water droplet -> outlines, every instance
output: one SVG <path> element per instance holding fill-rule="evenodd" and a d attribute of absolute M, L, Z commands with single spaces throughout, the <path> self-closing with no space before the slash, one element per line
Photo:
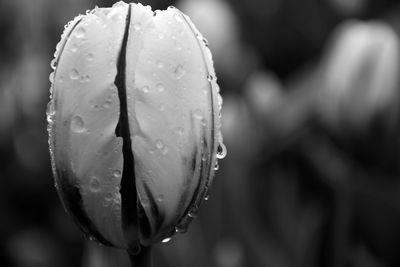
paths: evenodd
<path fill-rule="evenodd" d="M 167 146 L 165 146 L 161 149 L 161 153 L 164 155 L 166 155 L 167 154 L 169 150 Z"/>
<path fill-rule="evenodd" d="M 142 92 L 147 93 L 149 92 L 149 87 L 148 86 L 144 86 L 141 88 Z"/>
<path fill-rule="evenodd" d="M 197 214 L 193 211 L 189 211 L 188 216 L 191 218 L 196 218 L 197 216 Z"/>
<path fill-rule="evenodd" d="M 157 67 L 161 69 L 161 68 L 165 67 L 164 66 L 163 62 L 159 61 L 157 63 Z"/>
<path fill-rule="evenodd" d="M 51 100 L 47 105 L 46 111 L 47 117 L 47 121 L 49 124 L 49 125 L 53 124 L 53 118 L 55 114 L 55 108 L 53 100 Z M 51 128 L 50 129 L 51 131 Z"/>
<path fill-rule="evenodd" d="M 90 241 L 95 241 L 95 238 L 92 236 L 88 234 L 85 234 L 85 238 Z"/>
<path fill-rule="evenodd" d="M 133 26 L 136 31 L 137 31 L 141 30 L 141 26 L 142 28 L 141 23 L 137 22 L 138 23 L 134 23 Z"/>
<path fill-rule="evenodd" d="M 57 61 L 55 57 L 51 62 L 50 65 L 53 70 L 55 69 L 57 65 Z"/>
<path fill-rule="evenodd" d="M 180 127 L 177 129 L 178 134 L 181 136 L 185 135 L 184 134 L 184 128 Z"/>
<path fill-rule="evenodd" d="M 183 50 L 183 49 L 182 45 L 178 44 L 177 44 L 175 48 L 177 48 L 175 49 L 179 51 Z"/>
<path fill-rule="evenodd" d="M 83 27 L 79 27 L 75 30 L 75 34 L 76 38 L 80 39 L 84 37 L 86 33 L 84 28 Z"/>
<path fill-rule="evenodd" d="M 164 198 L 164 196 L 165 195 L 161 194 L 157 196 L 156 200 L 159 202 L 163 202 Z"/>
<path fill-rule="evenodd" d="M 72 44 L 71 49 L 70 48 L 71 52 L 76 52 L 78 49 L 77 44 Z"/>
<path fill-rule="evenodd" d="M 181 79 L 185 74 L 185 70 L 183 66 L 182 65 L 178 65 L 175 69 L 174 74 L 175 74 L 175 78 L 177 79 Z"/>
<path fill-rule="evenodd" d="M 202 111 L 200 109 L 196 109 L 193 113 L 193 117 L 196 119 L 200 120 L 203 119 Z"/>
<path fill-rule="evenodd" d="M 76 80 L 79 78 L 79 73 L 77 69 L 73 68 L 70 72 L 69 75 L 71 79 Z"/>
<path fill-rule="evenodd" d="M 217 155 L 216 155 L 218 159 L 222 159 L 225 158 L 226 154 L 227 154 L 227 150 L 225 145 L 224 144 L 220 142 L 217 149 Z"/>
<path fill-rule="evenodd" d="M 74 116 L 71 121 L 71 126 L 70 126 L 72 131 L 78 133 L 84 132 L 85 131 L 85 127 L 83 119 L 80 116 L 76 115 L 78 116 Z"/>
<path fill-rule="evenodd" d="M 162 141 L 159 139 L 157 139 L 155 145 L 156 143 L 156 147 L 161 150 L 162 148 L 163 150 L 164 145 Z"/>
<path fill-rule="evenodd" d="M 116 194 L 114 199 L 114 203 L 116 204 L 120 204 L 121 202 L 121 195 L 120 194 Z M 119 189 L 119 186 L 118 187 Z"/>
<path fill-rule="evenodd" d="M 99 107 L 100 106 L 96 104 L 92 104 L 90 107 L 94 109 L 98 109 Z"/>
<path fill-rule="evenodd" d="M 162 243 L 168 243 L 171 239 L 171 237 L 169 237 L 164 239 L 163 238 Z"/>
<path fill-rule="evenodd" d="M 217 160 L 216 162 L 214 168 L 215 171 L 219 170 L 219 164 Z"/>
<path fill-rule="evenodd" d="M 202 118 L 201 121 L 202 126 L 206 126 L 207 124 L 207 120 L 204 118 Z"/>
<path fill-rule="evenodd" d="M 205 201 L 208 201 L 210 197 L 210 195 L 208 193 L 204 198 Z"/>
<path fill-rule="evenodd" d="M 104 108 L 109 108 L 110 107 L 112 103 L 112 99 L 110 98 L 109 98 L 104 102 L 103 107 Z"/>
<path fill-rule="evenodd" d="M 111 202 L 105 199 L 103 202 L 103 207 L 107 207 L 110 206 Z"/>
<path fill-rule="evenodd" d="M 52 84 L 54 81 L 54 72 L 51 72 L 49 76 L 49 80 Z"/>
<path fill-rule="evenodd" d="M 90 82 L 90 76 L 88 75 L 83 75 L 79 77 L 80 82 L 83 83 Z"/>
<path fill-rule="evenodd" d="M 52 116 L 55 115 L 55 109 L 53 100 L 51 100 L 47 105 L 46 113 L 48 116 Z"/>
<path fill-rule="evenodd" d="M 213 76 L 209 74 L 207 75 L 207 79 L 210 83 L 213 79 Z"/>
<path fill-rule="evenodd" d="M 88 53 L 86 57 L 87 60 L 89 61 L 93 61 L 94 60 L 94 56 L 93 53 Z"/>
<path fill-rule="evenodd" d="M 180 23 L 183 22 L 183 19 L 181 15 L 177 13 L 177 14 L 174 15 L 175 20 Z"/>
<path fill-rule="evenodd" d="M 115 169 L 112 173 L 113 178 L 116 178 L 117 179 L 121 177 L 121 171 L 116 169 L 116 171 Z"/>
<path fill-rule="evenodd" d="M 149 206 L 149 199 L 145 198 L 141 198 L 143 199 L 140 199 L 140 201 L 143 207 L 145 207 Z"/>
<path fill-rule="evenodd" d="M 217 96 L 219 109 L 221 109 L 222 108 L 223 100 L 222 96 L 219 94 Z"/>
<path fill-rule="evenodd" d="M 101 188 L 99 179 L 95 176 L 93 176 L 90 181 L 89 186 L 89 190 L 94 193 L 99 192 Z"/>
<path fill-rule="evenodd" d="M 160 39 L 163 39 L 165 37 L 163 33 L 160 32 L 158 35 L 159 40 Z"/>
<path fill-rule="evenodd" d="M 164 85 L 160 83 L 156 85 L 156 90 L 157 88 L 158 92 L 163 92 L 165 89 Z"/>
<path fill-rule="evenodd" d="M 178 233 L 186 233 L 188 229 L 188 225 L 186 224 L 182 224 L 175 227 L 175 232 Z"/>
<path fill-rule="evenodd" d="M 105 199 L 108 203 L 109 202 L 113 199 L 113 194 L 111 192 L 108 192 L 107 194 L 106 192 Z"/>

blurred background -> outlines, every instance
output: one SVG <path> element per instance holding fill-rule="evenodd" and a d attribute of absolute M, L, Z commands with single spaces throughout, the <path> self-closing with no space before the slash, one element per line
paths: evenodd
<path fill-rule="evenodd" d="M 183 0 L 177 1 L 151 0 L 141 2 L 162 10 L 173 4 L 189 15 L 208 41 L 212 52 L 224 102 L 223 111 L 223 132 L 228 155 L 220 164 L 209 199 L 203 206 L 198 217 L 190 226 L 188 233 L 176 235 L 169 243 L 157 245 L 154 252 L 156 266 L 173 267 L 257 267 L 338 266 L 371 267 L 400 266 L 400 127 L 400 48 L 399 43 L 400 21 L 400 4 L 393 0 Z M 124 252 L 98 246 L 87 241 L 63 210 L 55 190 L 48 153 L 45 110 L 49 95 L 50 62 L 64 25 L 75 16 L 95 6 L 111 6 L 115 0 L 0 0 L 0 265 L 17 267 L 78 266 L 90 267 L 129 266 Z"/>

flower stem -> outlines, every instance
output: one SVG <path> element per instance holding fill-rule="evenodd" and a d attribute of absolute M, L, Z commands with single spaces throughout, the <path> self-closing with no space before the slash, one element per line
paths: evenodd
<path fill-rule="evenodd" d="M 146 247 L 142 246 L 140 252 L 137 254 L 133 255 L 128 252 L 131 264 L 132 267 L 153 267 L 153 265 L 151 253 L 151 246 Z"/>

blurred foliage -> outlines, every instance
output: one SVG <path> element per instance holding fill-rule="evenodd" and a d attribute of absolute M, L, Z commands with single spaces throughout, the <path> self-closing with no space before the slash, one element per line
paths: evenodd
<path fill-rule="evenodd" d="M 176 1 L 149 0 L 141 2 L 162 10 L 170 5 L 176 5 L 189 15 L 208 40 L 212 51 L 224 100 L 223 115 L 223 131 L 229 155 L 220 164 L 210 198 L 202 208 L 198 219 L 191 225 L 187 234 L 175 236 L 169 243 L 155 246 L 156 266 L 228 267 L 357 266 L 369 267 L 400 266 L 400 248 L 399 114 L 399 60 L 400 4 L 393 0 L 306 0 L 300 1 L 278 0 L 186 0 Z M 20 267 L 37 266 L 129 266 L 124 252 L 89 243 L 65 213 L 54 189 L 48 152 L 45 112 L 49 94 L 50 61 L 65 23 L 79 13 L 95 6 L 111 6 L 115 0 L 16 0 L 12 1 L 0 0 L 0 124 L 0 265 Z"/>

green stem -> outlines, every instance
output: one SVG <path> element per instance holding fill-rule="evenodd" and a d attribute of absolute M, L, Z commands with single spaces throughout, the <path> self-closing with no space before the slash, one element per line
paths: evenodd
<path fill-rule="evenodd" d="M 132 267 L 153 267 L 152 257 L 151 252 L 152 247 L 150 246 L 146 247 L 142 246 L 140 252 L 137 254 L 133 255 L 128 252 L 131 264 Z"/>

